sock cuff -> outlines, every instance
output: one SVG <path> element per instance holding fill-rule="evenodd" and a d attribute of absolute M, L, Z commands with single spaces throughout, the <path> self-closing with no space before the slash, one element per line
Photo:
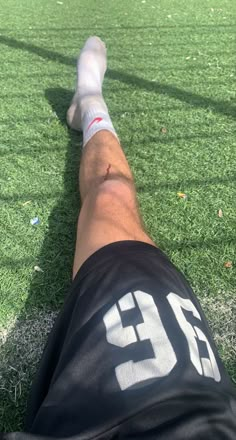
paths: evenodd
<path fill-rule="evenodd" d="M 110 118 L 109 114 L 104 112 L 99 112 L 92 110 L 88 110 L 85 114 L 82 122 L 83 128 L 83 148 L 87 144 L 90 139 L 98 132 L 102 130 L 106 130 L 112 133 L 117 139 L 119 141 L 118 137 Z"/>

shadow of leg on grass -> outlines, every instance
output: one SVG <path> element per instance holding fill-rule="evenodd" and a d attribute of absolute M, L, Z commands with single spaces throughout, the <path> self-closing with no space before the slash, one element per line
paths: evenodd
<path fill-rule="evenodd" d="M 76 132 L 70 130 L 65 162 L 64 181 L 64 190 L 59 200 L 49 216 L 48 231 L 45 236 L 41 251 L 38 260 L 38 265 L 45 270 L 41 273 L 35 272 L 31 285 L 25 308 L 12 327 L 1 341 L 0 361 L 0 431 L 14 431 L 22 429 L 29 389 L 49 333 L 55 320 L 58 311 L 61 307 L 71 281 L 72 267 L 76 233 L 76 225 L 80 203 L 78 191 L 78 171 L 80 150 L 79 146 L 81 139 Z M 46 93 L 46 97 L 63 125 L 67 124 L 65 118 L 67 109 L 72 97 L 71 93 L 63 89 L 48 89 Z"/>
<path fill-rule="evenodd" d="M 145 90 L 160 95 L 168 96 L 177 100 L 188 104 L 197 108 L 209 109 L 214 112 L 235 119 L 236 115 L 236 105 L 227 101 L 219 100 L 215 100 L 214 98 L 202 96 L 193 92 L 182 89 L 174 85 L 162 83 L 157 81 L 153 81 L 136 76 L 132 73 L 128 73 L 124 71 L 119 71 L 112 69 L 108 69 L 106 76 L 111 79 L 128 85 L 137 89 Z M 58 63 L 70 66 L 75 66 L 75 59 L 71 57 L 62 54 L 58 52 L 35 45 L 30 42 L 24 42 L 8 36 L 6 35 L 0 35 L 0 44 L 20 50 L 35 54 L 44 59 L 57 62 Z"/>

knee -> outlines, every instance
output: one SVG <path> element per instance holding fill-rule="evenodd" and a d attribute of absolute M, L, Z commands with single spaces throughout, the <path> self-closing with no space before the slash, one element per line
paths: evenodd
<path fill-rule="evenodd" d="M 117 179 L 115 180 L 108 180 L 101 183 L 96 190 L 95 197 L 95 209 L 104 211 L 112 210 L 116 207 L 133 210 L 136 206 L 136 199 L 134 186 L 132 181 L 128 179 Z"/>

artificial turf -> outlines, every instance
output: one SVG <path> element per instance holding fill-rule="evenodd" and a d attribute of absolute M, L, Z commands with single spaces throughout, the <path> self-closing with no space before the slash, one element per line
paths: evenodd
<path fill-rule="evenodd" d="M 234 63 L 234 2 L 227 0 L 218 1 L 136 0 L 123 1 L 65 0 L 61 2 L 52 0 L 7 0 L 0 0 L 0 99 L 0 179 L 1 227 L 0 322 L 2 328 L 7 328 L 17 316 L 18 322 L 58 310 L 63 300 L 70 282 L 75 236 L 76 220 L 80 204 L 77 188 L 77 172 L 80 155 L 81 136 L 67 128 L 65 118 L 75 82 L 76 56 L 87 37 L 96 34 L 105 40 L 108 50 L 108 69 L 104 85 L 104 94 L 113 121 L 122 142 L 136 181 L 141 209 L 147 229 L 155 241 L 184 273 L 200 299 L 207 298 L 208 304 L 230 307 L 226 316 L 218 314 L 218 328 L 226 334 L 219 347 L 231 377 L 236 381 L 235 347 L 228 353 L 227 332 L 229 327 L 232 340 L 235 344 L 235 286 L 236 166 Z M 27 376 L 19 401 L 13 398 L 6 384 L 0 388 L 0 430 L 21 429 L 30 376 Z M 15 341 L 10 332 L 0 350 L 5 361 L 10 360 Z M 40 224 L 32 227 L 29 219 L 39 216 Z M 187 194 L 187 199 L 182 199 L 176 194 L 180 191 Z M 224 262 L 232 261 L 232 267 L 224 268 Z M 34 265 L 39 266 L 44 272 L 35 272 Z M 224 217 L 216 215 L 220 208 Z"/>

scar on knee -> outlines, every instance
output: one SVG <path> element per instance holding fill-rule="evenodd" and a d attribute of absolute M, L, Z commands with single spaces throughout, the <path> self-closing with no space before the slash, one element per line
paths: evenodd
<path fill-rule="evenodd" d="M 111 164 L 109 164 L 107 168 L 105 178 L 104 176 L 104 181 L 109 177 L 109 173 L 111 168 Z"/>

